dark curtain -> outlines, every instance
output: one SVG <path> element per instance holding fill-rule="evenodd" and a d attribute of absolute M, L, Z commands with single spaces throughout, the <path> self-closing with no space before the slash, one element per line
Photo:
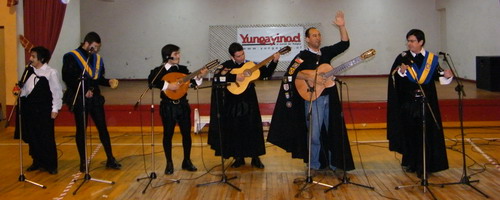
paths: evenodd
<path fill-rule="evenodd" d="M 66 4 L 62 4 L 60 0 L 23 0 L 24 12 L 24 36 L 32 45 L 27 46 L 44 46 L 52 53 L 54 50 L 58 40 L 64 18 L 66 8 Z M 28 62 L 30 54 L 25 52 L 25 61 Z M 31 49 L 25 47 L 27 52 Z"/>

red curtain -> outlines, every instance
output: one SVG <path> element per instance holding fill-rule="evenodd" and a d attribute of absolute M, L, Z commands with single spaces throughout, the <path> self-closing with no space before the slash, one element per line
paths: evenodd
<path fill-rule="evenodd" d="M 43 46 L 50 50 L 51 54 L 53 52 L 57 43 L 64 18 L 66 8 L 66 4 L 62 4 L 60 0 L 23 0 L 24 14 L 24 36 L 29 42 L 35 46 Z M 30 54 L 25 51 L 25 61 L 29 61 Z"/>

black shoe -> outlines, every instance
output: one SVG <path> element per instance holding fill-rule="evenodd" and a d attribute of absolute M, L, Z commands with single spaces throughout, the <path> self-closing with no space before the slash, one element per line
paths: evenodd
<path fill-rule="evenodd" d="M 253 158 L 252 159 L 251 164 L 252 166 L 257 168 L 262 169 L 264 168 L 264 166 L 259 157 L 255 157 Z"/>
<path fill-rule="evenodd" d="M 411 173 L 415 173 L 416 171 L 414 168 L 403 166 L 403 170 L 406 172 Z"/>
<path fill-rule="evenodd" d="M 191 160 L 187 159 L 185 159 L 184 161 L 183 159 L 182 165 L 182 169 L 189 171 L 197 171 L 197 168 L 192 164 Z"/>
<path fill-rule="evenodd" d="M 86 165 L 84 163 L 80 163 L 80 166 L 79 171 L 81 172 L 85 172 L 86 169 Z"/>
<path fill-rule="evenodd" d="M 171 162 L 167 162 L 167 165 L 164 173 L 168 175 L 173 174 L 174 170 L 173 163 Z"/>
<path fill-rule="evenodd" d="M 236 156 L 235 161 L 231 166 L 231 167 L 236 168 L 237 168 L 245 164 L 245 161 L 243 157 L 237 157 Z"/>
<path fill-rule="evenodd" d="M 48 170 L 48 173 L 54 175 L 58 173 L 57 169 L 53 169 L 55 170 Z"/>
<path fill-rule="evenodd" d="M 32 164 L 31 166 L 26 169 L 26 171 L 30 172 L 31 171 L 38 170 L 40 167 L 36 164 Z"/>
<path fill-rule="evenodd" d="M 106 168 L 116 169 L 120 169 L 121 168 L 121 164 L 116 161 L 116 159 L 111 159 L 113 160 L 107 160 L 106 164 Z"/>

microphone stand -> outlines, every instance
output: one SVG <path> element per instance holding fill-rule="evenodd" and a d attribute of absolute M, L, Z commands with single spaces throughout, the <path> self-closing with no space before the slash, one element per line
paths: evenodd
<path fill-rule="evenodd" d="M 220 180 L 218 181 L 209 182 L 205 183 L 197 184 L 196 187 L 211 185 L 221 183 L 227 184 L 237 191 L 241 192 L 242 190 L 234 185 L 227 181 L 238 178 L 236 176 L 229 178 L 228 178 L 224 171 L 226 171 L 224 161 L 225 160 L 223 150 L 223 143 L 221 125 L 221 117 L 219 101 L 219 90 L 226 88 L 226 86 L 229 84 L 225 83 L 213 83 L 212 86 L 213 87 L 215 91 L 216 107 L 216 113 L 218 121 L 217 126 L 218 126 L 219 144 L 221 155 L 222 176 Z"/>
<path fill-rule="evenodd" d="M 147 189 L 151 184 L 153 180 L 157 178 L 157 175 L 155 171 L 155 159 L 154 155 L 155 151 L 154 134 L 154 113 L 155 109 L 154 102 L 154 93 L 152 90 L 151 95 L 151 103 L 150 107 L 151 119 L 151 172 L 148 176 L 135 179 L 137 180 L 135 181 L 140 181 L 148 178 L 148 182 L 145 188 L 143 189 L 142 194 L 146 194 L 145 193 Z M 136 110 L 139 106 L 143 97 L 147 92 L 153 88 L 153 84 L 157 79 L 158 78 L 160 73 L 164 70 L 164 64 L 163 62 L 161 66 L 162 66 L 155 76 L 152 81 L 148 83 L 148 87 L 145 90 L 141 95 L 134 106 Z M 167 179 L 172 183 L 180 183 L 180 179 Z M 142 134 L 141 135 L 142 141 L 144 137 Z M 140 111 L 139 114 L 141 114 Z M 154 188 L 153 185 L 152 188 Z"/>
<path fill-rule="evenodd" d="M 345 144 L 346 140 L 345 136 L 347 133 L 344 126 L 345 122 L 344 123 L 341 127 L 342 141 L 342 147 L 343 171 L 343 176 L 340 183 L 324 191 L 325 193 L 333 189 L 337 189 L 340 185 L 345 184 L 351 184 L 369 189 L 374 190 L 374 187 L 360 184 L 358 183 L 351 182 L 349 177 L 347 177 L 347 172 L 346 167 L 347 169 L 346 162 L 346 149 L 345 149 L 347 145 Z M 341 118 L 344 122 L 343 102 L 343 93 L 342 91 L 344 82 L 340 81 L 341 80 L 336 79 L 340 84 L 340 89 L 339 93 L 340 93 L 339 97 L 340 103 L 340 112 Z"/>
<path fill-rule="evenodd" d="M 455 68 L 454 70 L 454 65 L 450 65 L 448 61 L 447 56 L 448 55 L 444 54 L 443 61 L 445 61 L 449 67 L 455 78 L 457 85 L 455 88 L 456 93 L 457 91 L 458 99 L 458 110 L 460 125 L 461 134 L 462 158 L 462 175 L 461 179 L 457 182 L 444 183 L 440 185 L 443 187 L 446 185 L 464 184 L 469 186 L 484 196 L 484 197 L 489 198 L 489 196 L 477 188 L 470 184 L 473 182 L 479 182 L 479 180 L 470 180 L 470 176 L 467 175 L 466 155 L 465 150 L 465 144 L 464 135 L 465 137 L 463 122 L 463 99 L 466 95 L 464 89 L 463 91 L 463 86 L 462 82 L 457 75 L 457 72 Z"/>
<path fill-rule="evenodd" d="M 418 81 L 416 78 L 416 82 L 422 94 L 420 98 L 422 105 L 422 139 L 422 147 L 423 169 L 423 173 L 420 184 L 408 185 L 401 185 L 394 188 L 398 190 L 402 188 L 411 187 L 416 187 L 421 186 L 423 187 L 423 191 L 424 193 L 428 191 L 435 200 L 436 198 L 432 192 L 429 188 L 429 184 L 427 174 L 427 163 L 426 138 L 426 137 L 426 104 L 434 120 L 435 124 L 438 129 L 440 129 L 440 127 L 435 117 L 434 113 L 427 100 L 427 97 L 424 90 L 423 90 L 422 86 Z M 410 68 L 412 67 L 410 64 Z"/>
<path fill-rule="evenodd" d="M 28 70 L 26 67 L 25 72 L 22 81 L 20 81 L 21 85 L 18 84 L 21 89 L 18 94 L 16 100 L 18 108 L 18 112 L 19 130 L 19 148 L 20 168 L 20 174 L 18 178 L 19 183 L 20 182 L 27 182 L 34 185 L 42 188 L 44 189 L 48 188 L 46 186 L 36 182 L 30 180 L 25 177 L 23 167 L 23 158 L 22 137 L 23 133 L 22 128 L 23 125 L 22 120 L 22 104 L 20 96 L 21 95 L 22 87 L 28 77 L 26 77 L 28 72 Z M 7 125 L 10 120 L 10 116 L 8 122 L 7 120 Z M 15 108 L 14 106 L 12 110 L 16 109 Z"/>
<path fill-rule="evenodd" d="M 80 76 L 80 81 L 76 92 L 73 100 L 72 109 L 74 110 L 79 91 L 81 85 L 82 105 L 81 110 L 82 117 L 84 140 L 85 162 L 85 174 L 82 182 L 81 183 L 73 193 L 75 196 L 78 191 L 86 182 L 93 181 L 104 183 L 113 184 L 116 182 L 105 180 L 92 178 L 90 174 L 89 175 L 89 170 L 90 160 L 88 155 L 87 140 L 87 114 L 85 102 L 86 101 L 85 92 L 85 69 L 82 69 L 82 72 Z M 91 50 L 88 52 L 88 56 L 86 61 L 87 65 L 90 58 L 92 54 L 92 47 Z M 79 180 L 77 180 L 72 181 L 75 182 Z M 75 115 L 78 113 L 74 113 Z"/>
<path fill-rule="evenodd" d="M 318 72 L 318 68 L 316 66 L 314 80 L 312 87 L 307 84 L 309 88 L 308 89 L 310 93 L 310 96 L 308 101 L 309 103 L 307 116 L 307 120 L 309 120 L 308 137 L 308 155 L 307 174 L 305 179 L 300 179 L 296 180 L 295 179 L 293 183 L 297 183 L 304 182 L 304 185 L 300 188 L 298 193 L 294 196 L 298 198 L 300 194 L 306 190 L 308 185 L 313 184 L 320 185 L 326 187 L 334 187 L 332 186 L 324 183 L 318 182 L 313 180 L 313 178 L 311 174 L 311 166 L 312 142 L 313 124 L 312 115 L 313 95 L 317 95 L 316 93 L 316 89 Z M 318 127 L 321 129 L 321 126 Z"/>
<path fill-rule="evenodd" d="M 28 71 L 28 67 L 32 67 L 31 66 L 32 61 L 25 66 L 25 70 L 24 70 L 22 78 L 17 84 L 20 90 L 19 90 L 17 95 L 14 96 L 16 96 L 15 103 L 13 106 L 13 107 L 10 112 L 9 116 L 6 122 L 5 127 L 6 128 L 8 127 L 12 118 L 14 111 L 18 104 L 18 102 L 20 95 L 22 87 L 23 86 L 25 82 L 27 77 L 26 78 Z"/>

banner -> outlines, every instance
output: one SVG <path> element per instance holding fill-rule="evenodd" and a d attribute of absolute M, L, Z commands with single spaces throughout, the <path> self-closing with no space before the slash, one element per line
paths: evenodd
<path fill-rule="evenodd" d="M 254 28 L 237 28 L 237 42 L 241 44 L 245 51 L 247 61 L 248 60 L 256 62 L 260 62 L 275 53 L 282 48 L 286 46 L 291 46 L 291 52 L 280 57 L 280 61 L 291 61 L 295 55 L 297 55 L 304 47 L 303 27 L 256 27 Z"/>

